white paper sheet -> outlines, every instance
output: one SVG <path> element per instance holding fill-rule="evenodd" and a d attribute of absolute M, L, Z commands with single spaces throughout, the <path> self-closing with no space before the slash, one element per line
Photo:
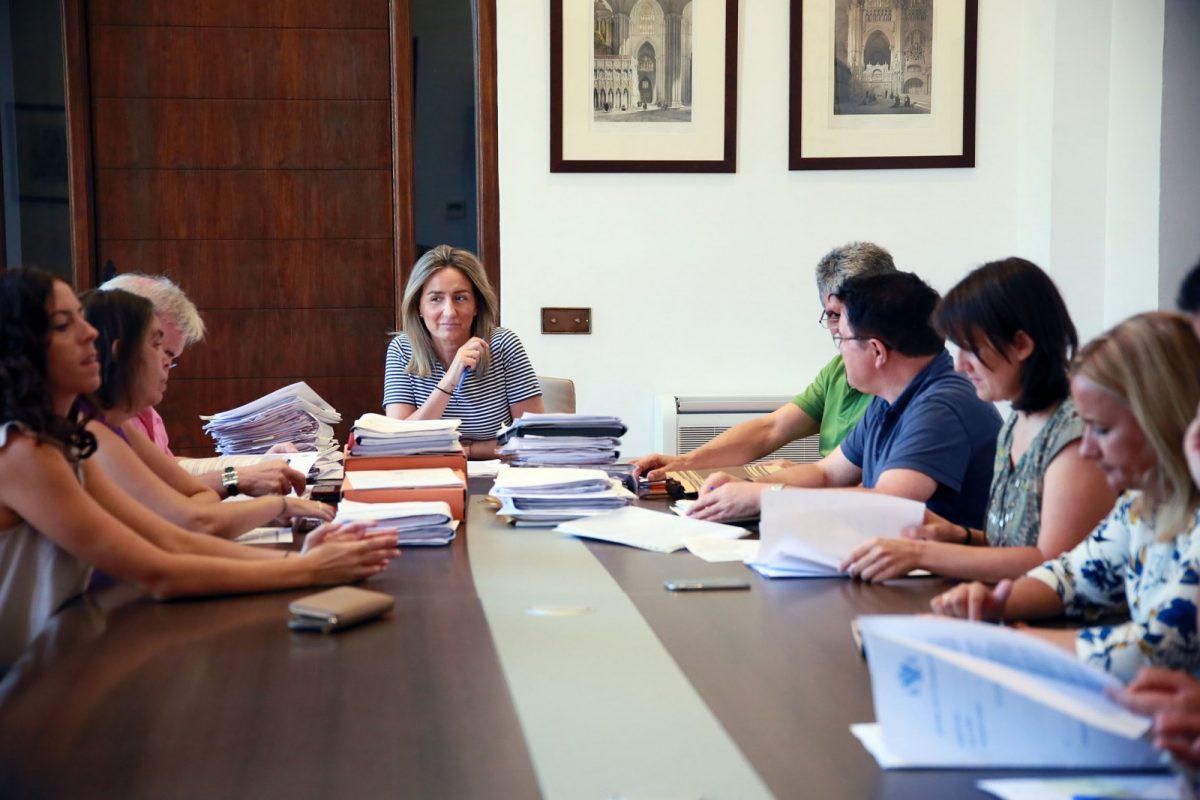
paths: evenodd
<path fill-rule="evenodd" d="M 502 466 L 502 462 L 498 459 L 493 460 L 473 461 L 467 461 L 467 471 L 468 477 L 495 477 Z"/>
<path fill-rule="evenodd" d="M 611 512 L 560 524 L 555 530 L 564 534 L 612 542 L 664 553 L 684 549 L 686 538 L 705 537 L 719 539 L 737 539 L 748 535 L 748 531 L 728 525 L 685 518 L 632 506 Z"/>
<path fill-rule="evenodd" d="M 385 527 L 394 527 L 404 529 L 447 524 L 453 520 L 449 505 L 444 502 L 400 502 L 374 503 L 343 500 L 338 507 L 334 522 L 343 523 L 359 521 L 376 522 Z"/>
<path fill-rule="evenodd" d="M 251 530 L 237 537 L 233 541 L 238 543 L 251 545 L 266 544 L 288 544 L 293 542 L 293 534 L 290 527 L 264 527 Z"/>
<path fill-rule="evenodd" d="M 592 487 L 603 490 L 610 486 L 611 480 L 607 473 L 594 469 L 536 467 L 534 468 L 509 468 L 499 471 L 491 491 L 493 495 L 519 494 L 532 490 L 539 490 L 561 491 L 565 493 L 575 492 Z"/>
<path fill-rule="evenodd" d="M 316 451 L 307 451 L 307 452 L 272 454 L 262 459 L 268 461 L 274 458 L 280 458 L 286 461 L 290 467 L 307 476 L 323 453 Z"/>
<path fill-rule="evenodd" d="M 876 713 L 886 748 L 901 766 L 980 767 L 1143 768 L 1159 764 L 1159 757 L 1143 737 L 1151 720 L 1130 713 L 1106 698 L 1104 688 L 1121 685 L 1115 678 L 1079 661 L 1050 644 L 1011 629 L 939 617 L 907 616 L 860 616 L 859 623 L 866 649 Z"/>
<path fill-rule="evenodd" d="M 840 575 L 839 565 L 859 544 L 875 537 L 896 537 L 905 526 L 922 524 L 925 506 L 915 501 L 872 492 L 852 492 L 841 490 L 797 489 L 763 493 L 760 532 L 762 545 L 750 566 L 768 577 L 811 577 Z"/>
<path fill-rule="evenodd" d="M 397 419 L 374 413 L 368 413 L 358 417 L 353 426 L 356 431 L 367 432 L 401 437 L 423 435 L 433 432 L 448 432 L 457 431 L 462 421 L 458 419 L 420 420 L 402 419 Z"/>
<path fill-rule="evenodd" d="M 1178 777 L 1173 775 L 1096 775 L 1088 776 L 1053 778 L 1009 778 L 980 780 L 976 784 L 979 789 L 994 795 L 1002 800 L 1072 800 L 1076 798 L 1110 798 L 1114 800 L 1179 800 L 1182 796 Z"/>
<path fill-rule="evenodd" d="M 357 490 L 384 489 L 440 488 L 444 487 L 457 488 L 463 486 L 463 480 L 449 467 L 433 468 L 394 470 L 352 470 L 346 477 L 347 488 Z"/>
<path fill-rule="evenodd" d="M 684 543 L 689 552 L 708 562 L 718 562 L 745 561 L 753 558 L 759 546 L 759 542 L 755 540 L 714 538 L 706 536 L 688 536 L 684 538 Z"/>

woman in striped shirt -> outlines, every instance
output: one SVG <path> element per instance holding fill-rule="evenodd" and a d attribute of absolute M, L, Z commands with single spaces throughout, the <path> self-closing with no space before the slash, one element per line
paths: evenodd
<path fill-rule="evenodd" d="M 519 339 L 514 333 L 497 325 L 498 303 L 480 262 L 470 253 L 441 244 L 421 257 L 414 266 L 403 295 L 401 317 L 404 330 L 396 335 L 388 347 L 383 405 L 388 417 L 420 419 L 460 418 L 463 422 L 459 430 L 469 459 L 495 458 L 497 431 L 526 412 L 543 412 L 540 385 Z"/>

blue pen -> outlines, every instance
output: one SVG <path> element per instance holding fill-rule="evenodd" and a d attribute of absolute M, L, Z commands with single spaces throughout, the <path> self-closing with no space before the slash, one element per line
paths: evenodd
<path fill-rule="evenodd" d="M 461 389 L 467 377 L 470 368 L 464 368 L 464 369 L 456 386 L 455 393 L 458 393 Z"/>

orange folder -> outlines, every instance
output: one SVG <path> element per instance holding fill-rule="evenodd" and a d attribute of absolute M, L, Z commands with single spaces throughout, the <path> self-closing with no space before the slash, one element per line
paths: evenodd
<path fill-rule="evenodd" d="M 347 471 L 342 486 L 342 499 L 360 502 L 425 502 L 442 501 L 448 504 L 455 519 L 460 520 L 464 519 L 466 487 L 465 467 L 454 471 L 462 483 L 459 487 L 390 488 L 384 489 L 353 489 L 353 473 L 347 460 Z M 431 468 L 447 465 L 441 464 L 408 465 L 408 468 Z M 389 460 L 393 457 L 367 457 L 359 460 Z M 398 469 L 398 467 L 372 466 L 368 469 Z M 361 470 L 369 467 L 357 467 Z"/>
<path fill-rule="evenodd" d="M 466 474 L 467 469 L 465 452 L 456 453 L 397 456 L 346 456 L 344 467 L 347 473 L 357 470 L 397 470 L 447 467 L 458 472 Z"/>

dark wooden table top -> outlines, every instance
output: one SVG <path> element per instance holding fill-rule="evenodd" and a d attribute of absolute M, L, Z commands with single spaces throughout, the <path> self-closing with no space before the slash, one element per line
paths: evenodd
<path fill-rule="evenodd" d="M 127 586 L 111 586 L 66 608 L 0 685 L 0 797 L 537 798 L 538 785 L 470 572 L 463 535 L 448 548 L 410 548 L 368 587 L 396 596 L 393 618 L 331 636 L 288 632 L 286 606 L 305 591 L 157 604 Z M 867 670 L 849 636 L 849 621 L 859 613 L 924 611 L 930 597 L 948 584 L 938 579 L 913 579 L 875 587 L 840 579 L 768 581 L 735 563 L 708 564 L 686 554 L 668 556 L 599 542 L 587 545 L 625 591 L 770 789 L 779 797 L 912 798 L 980 796 L 973 783 L 989 773 L 932 771 L 882 772 L 848 731 L 848 724 L 874 720 Z M 750 592 L 666 593 L 663 579 L 709 575 L 751 576 Z"/>

